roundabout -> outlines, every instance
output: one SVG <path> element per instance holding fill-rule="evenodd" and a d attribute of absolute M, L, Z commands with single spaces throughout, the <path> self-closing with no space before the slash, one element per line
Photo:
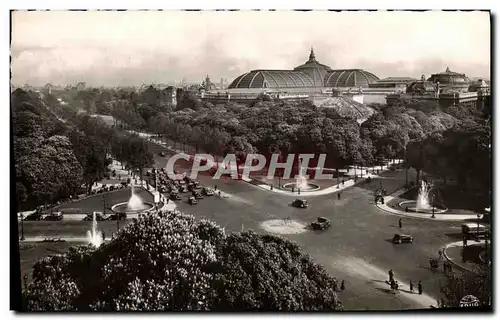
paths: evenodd
<path fill-rule="evenodd" d="M 321 188 L 317 185 L 312 183 L 307 182 L 298 184 L 300 183 L 291 182 L 293 183 L 288 183 L 283 185 L 283 188 L 289 190 L 289 191 L 296 190 L 305 191 L 303 192 L 314 191 L 319 189 Z"/>
<path fill-rule="evenodd" d="M 445 212 L 449 210 L 444 205 L 438 204 L 439 205 L 434 204 L 434 206 L 425 207 L 421 208 L 417 207 L 417 201 L 413 200 L 409 200 L 407 201 L 403 201 L 399 203 L 399 207 L 401 207 L 404 211 L 408 210 L 408 212 L 409 212 L 431 214 L 433 213 L 438 214 L 446 213 Z"/>

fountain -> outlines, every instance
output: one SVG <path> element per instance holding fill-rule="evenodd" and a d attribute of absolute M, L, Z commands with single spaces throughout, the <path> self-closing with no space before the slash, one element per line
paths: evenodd
<path fill-rule="evenodd" d="M 141 197 L 134 193 L 134 188 L 132 185 L 131 192 L 131 196 L 127 204 L 127 209 L 129 209 L 131 211 L 143 210 L 145 207 Z"/>
<path fill-rule="evenodd" d="M 293 183 L 288 183 L 284 185 L 283 184 L 283 188 L 290 189 L 294 188 L 293 189 L 298 191 L 300 188 L 300 191 L 310 191 L 319 189 L 319 186 L 308 182 L 306 177 L 303 175 L 301 163 L 300 159 L 299 158 L 298 175 L 297 177 L 296 175 L 296 181 Z"/>
<path fill-rule="evenodd" d="M 447 208 L 441 205 L 437 206 L 436 204 L 430 204 L 429 198 L 429 194 L 432 188 L 432 184 L 426 182 L 422 180 L 418 191 L 417 200 L 404 201 L 398 204 L 399 206 L 411 212 L 424 213 L 443 213 L 447 211 Z"/>
<path fill-rule="evenodd" d="M 429 203 L 429 193 L 432 187 L 432 185 L 430 184 L 426 184 L 422 179 L 418 194 L 416 202 L 416 206 L 417 212 L 421 210 L 432 210 L 432 206 Z"/>
<path fill-rule="evenodd" d="M 145 203 L 139 195 L 134 192 L 134 186 L 131 189 L 131 196 L 127 202 L 121 203 L 115 205 L 110 209 L 114 212 L 119 213 L 128 213 L 132 214 L 145 212 L 149 211 L 154 208 L 154 205 L 149 203 Z"/>
<path fill-rule="evenodd" d="M 92 229 L 87 231 L 87 239 L 89 243 L 93 245 L 97 248 L 103 243 L 102 233 L 101 232 L 97 230 L 96 212 L 93 212 L 93 216 Z"/>

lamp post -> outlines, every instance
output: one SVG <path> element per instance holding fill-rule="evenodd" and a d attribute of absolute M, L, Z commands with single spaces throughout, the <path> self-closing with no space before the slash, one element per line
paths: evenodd
<path fill-rule="evenodd" d="M 476 241 L 479 242 L 479 223 L 481 215 L 478 212 L 477 217 L 477 224 L 476 237 Z"/>
<path fill-rule="evenodd" d="M 21 236 L 20 240 L 25 240 L 24 233 L 24 216 L 21 212 Z"/>
<path fill-rule="evenodd" d="M 432 218 L 435 218 L 435 193 L 433 193 L 432 196 Z"/>

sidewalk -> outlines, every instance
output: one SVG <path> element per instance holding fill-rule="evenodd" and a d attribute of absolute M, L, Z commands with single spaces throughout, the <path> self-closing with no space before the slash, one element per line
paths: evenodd
<path fill-rule="evenodd" d="M 458 242 L 449 243 L 444 247 L 443 252 L 444 258 L 454 265 L 454 266 L 463 271 L 467 271 L 473 273 L 474 271 L 473 269 L 478 265 L 470 261 L 464 262 L 462 261 L 461 252 L 463 245 L 463 241 L 456 241 Z M 469 240 L 469 245 L 484 245 L 486 241 L 482 240 L 478 242 L 473 240 Z"/>
<path fill-rule="evenodd" d="M 476 214 L 469 215 L 459 214 L 435 214 L 435 218 L 432 218 L 432 214 L 423 213 L 407 212 L 403 210 L 397 210 L 390 207 L 386 204 L 395 198 L 397 198 L 408 190 L 402 189 L 389 196 L 384 196 L 384 204 L 378 203 L 376 205 L 379 209 L 388 213 L 396 215 L 401 216 L 419 219 L 423 219 L 441 221 L 461 221 L 469 219 L 478 219 Z"/>

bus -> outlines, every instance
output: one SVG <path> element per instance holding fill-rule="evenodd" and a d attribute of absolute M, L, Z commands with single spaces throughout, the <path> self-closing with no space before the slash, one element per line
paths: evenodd
<path fill-rule="evenodd" d="M 462 224 L 462 234 L 468 239 L 474 239 L 477 237 L 481 238 L 485 238 L 487 231 L 486 227 L 484 225 L 473 223 L 470 223 L 466 224 Z"/>

